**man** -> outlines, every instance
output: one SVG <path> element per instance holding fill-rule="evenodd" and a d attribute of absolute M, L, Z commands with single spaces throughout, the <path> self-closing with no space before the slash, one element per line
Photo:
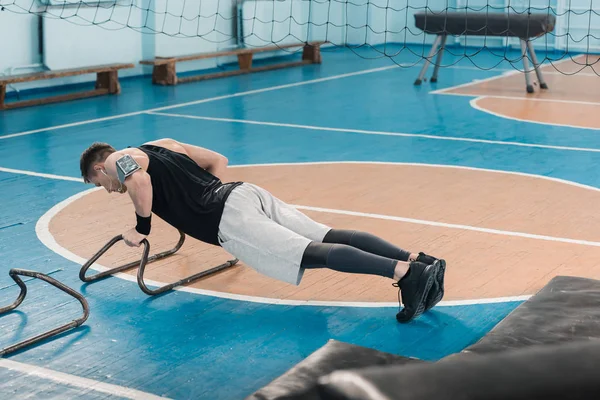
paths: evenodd
<path fill-rule="evenodd" d="M 108 192 L 128 193 L 134 205 L 137 223 L 136 227 L 124 233 L 122 237 L 128 246 L 137 246 L 150 232 L 153 213 L 174 227 L 203 242 L 222 247 L 231 254 L 264 275 L 296 285 L 300 283 L 305 269 L 326 268 L 349 273 L 374 274 L 394 279 L 393 285 L 399 287 L 404 307 L 396 316 L 398 322 L 407 322 L 433 307 L 443 298 L 445 262 L 423 253 L 409 253 L 369 233 L 334 229 L 316 222 L 262 188 L 247 182 L 222 183 L 221 178 L 228 165 L 227 157 L 210 150 L 169 139 L 160 139 L 135 148 L 128 148 L 118 151 L 106 143 L 94 143 L 81 154 L 80 169 L 85 182 L 104 187 Z"/>

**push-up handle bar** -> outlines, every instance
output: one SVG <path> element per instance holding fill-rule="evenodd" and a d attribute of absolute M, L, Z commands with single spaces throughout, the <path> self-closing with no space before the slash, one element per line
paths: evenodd
<path fill-rule="evenodd" d="M 4 314 L 15 309 L 22 303 L 26 296 L 27 292 L 27 287 L 23 281 L 19 276 L 26 276 L 42 280 L 70 295 L 76 298 L 82 304 L 84 315 L 74 320 L 69 323 L 56 328 L 41 334 L 22 341 L 0 350 L 0 357 L 16 351 L 63 332 L 81 325 L 86 321 L 89 315 L 89 306 L 86 300 L 82 295 L 55 279 L 45 274 L 29 270 L 17 269 L 11 269 L 9 272 L 10 277 L 14 280 L 21 290 L 19 295 L 15 301 L 10 305 L 0 308 L 0 315 Z"/>
<path fill-rule="evenodd" d="M 235 258 L 224 263 L 175 282 L 163 286 L 153 290 L 148 288 L 144 281 L 144 273 L 147 264 L 167 257 L 178 251 L 183 245 L 185 238 L 185 234 L 179 230 L 180 235 L 180 239 L 174 248 L 151 256 L 149 257 L 150 245 L 147 239 L 143 239 L 141 243 L 144 247 L 141 259 L 127 264 L 106 270 L 91 276 L 85 276 L 90 266 L 115 244 L 123 239 L 122 235 L 115 236 L 90 259 L 82 267 L 79 274 L 80 279 L 85 282 L 90 282 L 98 280 L 119 272 L 127 270 L 138 265 L 137 280 L 138 284 L 142 291 L 149 295 L 155 295 L 160 294 L 179 286 L 193 282 L 201 278 L 209 276 L 226 269 L 236 264 L 239 260 Z"/>

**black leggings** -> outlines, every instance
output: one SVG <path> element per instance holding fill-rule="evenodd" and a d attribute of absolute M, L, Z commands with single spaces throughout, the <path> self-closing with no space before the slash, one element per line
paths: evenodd
<path fill-rule="evenodd" d="M 342 272 L 370 274 L 393 278 L 396 265 L 398 261 L 407 261 L 410 253 L 380 238 L 368 233 L 356 231 L 338 230 L 332 229 L 326 234 L 323 243 L 311 242 L 304 253 L 301 266 L 306 269 L 319 268 L 327 268 Z"/>

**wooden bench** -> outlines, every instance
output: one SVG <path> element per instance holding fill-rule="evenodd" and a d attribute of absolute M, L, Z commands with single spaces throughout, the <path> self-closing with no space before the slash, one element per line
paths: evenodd
<path fill-rule="evenodd" d="M 256 48 L 244 48 L 232 50 L 209 53 L 201 53 L 184 56 L 170 57 L 158 57 L 152 60 L 143 60 L 139 64 L 149 65 L 153 65 L 152 83 L 163 85 L 175 85 L 178 83 L 183 83 L 244 74 L 254 72 L 265 71 L 316 63 L 321 63 L 321 59 L 320 46 L 327 42 L 309 42 L 307 43 L 298 43 Z M 188 61 L 214 58 L 225 56 L 237 56 L 239 69 L 230 71 L 200 74 L 194 76 L 178 77 L 176 73 L 176 63 Z M 253 54 L 265 52 L 270 52 L 295 47 L 303 47 L 303 49 L 301 61 L 285 62 L 258 67 L 252 67 L 252 60 Z"/>
<path fill-rule="evenodd" d="M 108 94 L 119 94 L 121 89 L 118 79 L 118 69 L 134 68 L 134 64 L 110 64 L 83 68 L 39 72 L 10 76 L 0 76 L 0 110 L 59 102 Z M 97 73 L 97 78 L 94 90 L 58 95 L 35 99 L 5 103 L 6 89 L 7 85 L 11 84 L 58 78 L 81 75 L 91 73 Z"/>

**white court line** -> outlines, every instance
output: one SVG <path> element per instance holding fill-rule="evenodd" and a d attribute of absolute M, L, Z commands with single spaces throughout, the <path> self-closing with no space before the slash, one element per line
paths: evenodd
<path fill-rule="evenodd" d="M 77 122 L 49 127 L 1 136 L 0 139 L 6 139 L 43 132 L 47 131 L 73 127 L 93 123 L 139 115 L 149 112 L 167 110 L 187 106 L 211 102 L 231 98 L 278 90 L 305 85 L 312 84 L 366 74 L 378 72 L 396 68 L 400 68 L 396 65 L 383 67 L 375 68 L 321 78 L 270 87 L 231 94 L 177 104 L 128 113 Z"/>
<path fill-rule="evenodd" d="M 482 82 L 491 81 L 495 80 L 520 73 L 522 74 L 525 72 L 517 70 L 512 71 L 504 73 L 497 76 L 479 80 L 474 80 L 471 82 L 466 83 L 432 91 L 428 92 L 431 94 L 438 94 L 457 95 L 461 95 L 456 93 L 446 93 L 449 91 L 456 89 L 470 86 L 478 84 Z M 543 68 L 546 66 L 551 67 L 571 60 L 571 58 L 567 58 L 553 63 L 553 64 L 546 63 L 541 65 L 540 67 Z M 573 57 L 573 60 L 579 57 L 585 56 L 580 54 L 579 56 Z M 473 97 L 478 95 L 468 95 L 464 94 L 467 96 Z M 535 71 L 531 69 L 531 73 L 535 73 Z M 547 72 L 542 71 L 543 74 Z M 539 100 L 538 98 L 533 100 Z"/>
<path fill-rule="evenodd" d="M 594 102 L 574 100 L 552 99 L 541 98 L 525 97 L 503 95 L 488 94 L 484 95 L 485 96 L 491 98 L 498 98 L 505 99 L 520 100 L 538 102 L 543 102 L 564 103 L 571 104 L 594 105 L 600 105 L 600 102 Z M 454 93 L 443 93 L 446 95 L 468 97 L 479 97 L 483 95 L 479 94 Z"/>
<path fill-rule="evenodd" d="M 66 176 L 55 175 L 22 170 L 0 167 L 0 172 L 4 172 L 18 174 L 26 175 L 45 178 L 52 179 L 72 181 L 84 183 L 82 178 L 77 178 Z"/>
<path fill-rule="evenodd" d="M 135 112 L 100 118 L 93 119 L 72 123 L 43 128 L 12 134 L 0 136 L 0 140 L 23 136 L 52 130 L 56 130 L 88 124 L 110 120 L 112 120 L 126 117 L 138 115 L 145 111 L 139 111 Z"/>
<path fill-rule="evenodd" d="M 199 116 L 157 112 L 148 112 L 148 114 L 165 116 L 170 117 L 184 118 L 201 120 L 247 124 L 293 128 L 297 129 L 316 130 L 347 133 L 404 137 L 413 137 L 440 140 L 479 143 L 497 145 L 525 147 L 557 150 L 587 152 L 600 152 L 600 149 L 594 148 L 573 147 L 537 144 L 480 139 L 474 139 L 461 137 L 420 134 L 403 133 L 399 132 L 375 131 L 341 128 L 337 128 L 281 123 L 268 122 L 236 119 Z"/>
<path fill-rule="evenodd" d="M 506 236 L 519 237 L 531 239 L 582 245 L 600 247 L 600 242 L 589 241 L 558 237 L 503 230 L 477 227 L 468 225 L 454 224 L 409 218 L 378 214 L 350 211 L 298 205 L 292 205 L 298 209 L 325 213 L 347 215 L 369 218 L 402 222 L 439 227 L 480 232 L 484 233 L 501 235 Z"/>
<path fill-rule="evenodd" d="M 79 126 L 94 123 L 134 116 L 150 112 L 165 110 L 192 105 L 204 103 L 253 94 L 265 92 L 321 82 L 383 71 L 401 67 L 406 64 L 395 65 L 364 70 L 321 78 L 282 85 L 232 94 L 171 105 L 128 113 L 65 124 L 32 130 L 0 136 L 0 140 L 23 136 L 37 133 Z M 475 67 L 451 66 L 445 68 L 468 69 L 473 69 L 482 70 Z M 500 71 L 509 71 L 511 70 L 500 69 Z M 494 79 L 498 77 L 490 78 L 483 80 Z M 512 71 L 509 73 L 515 73 L 519 71 Z M 452 88 L 463 86 L 459 85 Z"/>
<path fill-rule="evenodd" d="M 543 125 L 556 126 L 560 126 L 572 128 L 582 129 L 599 130 L 598 128 L 589 127 L 557 123 L 544 122 L 513 117 L 501 114 L 495 112 L 482 107 L 477 102 L 486 98 L 498 98 L 495 96 L 481 96 L 473 99 L 469 102 L 472 107 L 477 110 L 498 117 L 506 119 L 513 120 L 521 122 L 531 123 Z"/>
<path fill-rule="evenodd" d="M 181 287 L 174 289 L 185 292 L 240 301 L 280 305 L 309 306 L 364 307 L 398 307 L 398 302 L 357 302 L 289 300 L 242 295 L 188 287 Z M 239 168 L 285 166 L 312 165 L 347 164 L 409 165 L 430 168 L 450 168 L 522 176 L 562 183 L 572 186 L 600 192 L 598 188 L 556 178 L 524 173 L 496 170 L 491 170 L 471 167 L 408 163 L 382 162 L 362 162 L 349 161 L 345 162 L 316 162 L 294 163 L 252 164 L 230 166 L 230 168 Z M 93 188 L 74 195 L 57 204 L 47 211 L 38 221 L 35 228 L 37 237 L 46 247 L 63 257 L 79 265 L 83 265 L 87 260 L 75 254 L 58 244 L 49 229 L 50 222 L 59 212 L 75 201 L 96 190 L 102 190 L 102 188 Z M 489 298 L 439 302 L 438 306 L 456 306 L 510 302 L 518 302 L 528 300 L 532 295 L 524 295 L 496 298 Z M 556 238 L 542 235 L 522 234 L 517 232 L 514 236 L 523 236 L 528 238 L 557 241 L 564 238 Z M 569 243 L 598 246 L 600 243 L 580 240 L 564 239 Z M 128 274 L 118 273 L 113 276 L 133 282 L 137 282 L 136 277 Z M 509 231 L 490 230 L 486 228 L 471 227 L 475 230 L 481 230 L 487 233 L 502 234 Z M 97 271 L 104 271 L 109 268 L 95 262 L 91 268 Z M 167 283 L 148 280 L 149 285 L 158 287 Z M 332 210 L 337 213 L 343 210 Z M 400 218 L 386 216 L 384 218 Z M 419 221 L 406 219 L 410 222 Z M 315 207 L 310 208 L 314 210 L 319 210 Z M 346 213 L 352 212 L 342 211 Z"/>
<path fill-rule="evenodd" d="M 513 175 L 546 180 L 577 187 L 588 190 L 596 191 L 600 192 L 600 188 L 571 181 L 547 176 L 514 171 L 500 170 L 454 165 L 418 163 L 398 162 L 373 161 L 315 161 L 311 162 L 288 162 L 272 163 L 248 164 L 228 165 L 228 168 L 249 168 L 283 166 L 325 165 L 340 164 L 371 165 L 391 165 L 410 166 L 434 168 L 445 168 L 478 171 L 492 173 Z M 83 179 L 67 176 L 53 175 L 21 170 L 13 170 L 0 167 L 0 170 L 6 170 L 12 173 L 44 177 L 61 180 L 74 181 L 83 183 Z M 90 190 L 102 190 L 102 188 L 94 188 Z"/>
<path fill-rule="evenodd" d="M 129 388 L 68 374 L 33 365 L 22 363 L 3 358 L 0 361 L 0 367 L 30 375 L 50 380 L 56 382 L 83 389 L 87 392 L 91 391 L 104 393 L 129 399 L 152 400 L 159 399 L 163 400 L 167 398 Z"/>
<path fill-rule="evenodd" d="M 578 72 L 574 74 L 578 76 L 598 77 L 600 78 L 599 74 L 591 73 Z M 543 75 L 565 75 L 565 73 L 557 71 L 545 71 L 544 70 Z"/>
<path fill-rule="evenodd" d="M 334 307 L 359 307 L 372 308 L 389 307 L 398 308 L 398 302 L 354 302 L 332 301 L 291 300 L 242 295 L 188 287 L 178 287 L 173 290 L 232 300 L 275 305 Z M 36 234 L 41 242 L 52 251 L 65 258 L 81 266 L 88 261 L 58 244 L 49 230 L 49 225 L 54 216 L 73 202 L 93 191 L 103 189 L 99 188 L 93 188 L 74 195 L 57 204 L 45 213 L 38 221 L 36 225 Z M 487 304 L 526 301 L 531 295 L 469 300 L 442 301 L 436 306 L 460 306 L 478 304 Z M 136 283 L 138 279 L 134 276 L 122 273 L 117 273 L 112 276 Z M 93 263 L 90 268 L 97 271 L 104 271 L 109 268 L 98 263 Z M 158 287 L 167 283 L 151 280 L 146 280 L 147 285 Z"/>
<path fill-rule="evenodd" d="M 522 71 L 512 68 L 497 68 L 487 69 L 476 67 L 462 66 L 454 65 L 449 66 L 440 66 L 440 69 L 454 69 L 471 70 L 475 70 L 485 72 L 508 72 L 512 73 L 514 72 L 518 72 L 522 73 Z M 580 76 L 596 77 L 600 77 L 599 74 L 594 73 L 576 72 L 575 75 Z M 543 71 L 543 75 L 565 75 L 565 73 L 558 71 Z M 421 66 L 424 64 L 417 64 L 414 66 Z M 399 64 L 402 66 L 408 66 L 405 64 Z M 550 67 L 550 64 L 544 64 L 549 67 Z"/>
<path fill-rule="evenodd" d="M 515 75 L 521 71 L 515 70 L 509 72 L 505 72 L 497 76 L 490 77 L 482 79 L 476 79 L 470 82 L 453 86 L 447 88 L 434 90 L 429 92 L 431 94 L 455 94 L 453 93 L 447 93 L 447 91 L 470 86 L 485 82 L 496 80 L 508 76 Z"/>
<path fill-rule="evenodd" d="M 499 68 L 495 67 L 491 69 L 486 69 L 472 66 L 450 65 L 445 65 L 447 66 L 442 65 L 439 69 L 453 69 L 470 70 L 474 70 L 484 72 L 497 72 L 495 71 L 504 72 L 508 72 L 519 71 L 512 68 Z M 421 67 L 424 65 L 421 63 L 414 64 L 406 63 L 400 63 L 399 66 L 404 68 L 411 67 Z M 591 74 L 595 76 L 595 74 Z"/>

